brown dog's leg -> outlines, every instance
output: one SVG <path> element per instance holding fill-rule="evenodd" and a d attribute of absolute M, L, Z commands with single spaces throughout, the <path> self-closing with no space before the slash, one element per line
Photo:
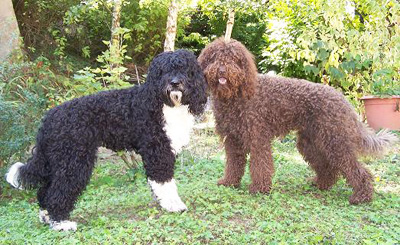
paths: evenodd
<path fill-rule="evenodd" d="M 347 183 L 352 186 L 353 190 L 353 194 L 350 196 L 349 201 L 352 204 L 358 204 L 372 201 L 373 195 L 373 177 L 369 172 L 362 164 L 357 161 L 355 157 L 353 159 L 342 159 L 346 163 L 341 165 L 341 169 L 343 174 L 346 179 Z"/>
<path fill-rule="evenodd" d="M 264 138 L 256 137 L 260 140 L 253 138 L 253 140 L 250 151 L 250 171 L 252 182 L 249 187 L 249 191 L 252 193 L 260 192 L 263 193 L 269 193 L 271 188 L 272 182 L 272 177 L 274 173 L 274 169 L 272 156 L 271 143 L 269 138 Z"/>
<path fill-rule="evenodd" d="M 241 179 L 244 173 L 245 168 L 246 164 L 246 153 L 243 146 L 242 142 L 235 138 L 231 136 L 227 136 L 224 143 L 227 159 L 225 169 L 224 177 L 219 180 L 218 183 L 219 185 L 239 187 Z"/>
<path fill-rule="evenodd" d="M 316 173 L 316 175 L 313 180 L 316 186 L 321 190 L 327 190 L 331 188 L 337 181 L 339 176 L 339 171 L 334 165 L 329 163 L 329 162 L 326 158 L 324 153 L 314 144 L 312 140 L 309 140 L 305 134 L 299 134 L 297 141 L 297 147 L 299 151 L 303 156 L 305 161 L 307 161 L 311 167 Z"/>

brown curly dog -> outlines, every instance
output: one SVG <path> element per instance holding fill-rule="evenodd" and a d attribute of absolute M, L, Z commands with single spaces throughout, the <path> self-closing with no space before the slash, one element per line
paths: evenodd
<path fill-rule="evenodd" d="M 341 93 L 328 86 L 309 82 L 304 80 L 268 76 L 257 73 L 257 69 L 252 55 L 240 42 L 231 39 L 228 43 L 219 38 L 207 46 L 201 53 L 198 60 L 205 74 L 213 99 L 213 107 L 216 123 L 216 131 L 224 141 L 227 158 L 224 177 L 217 184 L 238 187 L 244 173 L 246 162 L 246 155 L 250 153 L 250 171 L 252 182 L 249 188 L 251 193 L 259 192 L 266 193 L 270 191 L 274 168 L 271 150 L 271 140 L 277 136 L 284 136 L 292 130 L 297 131 L 297 148 L 316 173 L 314 180 L 319 189 L 324 190 L 331 188 L 342 174 L 353 189 L 353 193 L 349 200 L 352 205 L 371 201 L 373 196 L 373 179 L 371 174 L 356 158 L 361 155 L 376 155 L 397 140 L 396 136 L 387 131 L 383 131 L 376 135 L 368 128 L 358 121 L 356 113 Z"/>

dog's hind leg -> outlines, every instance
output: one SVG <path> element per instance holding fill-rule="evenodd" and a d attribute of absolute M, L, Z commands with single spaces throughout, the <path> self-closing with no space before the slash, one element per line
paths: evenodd
<path fill-rule="evenodd" d="M 49 186 L 49 182 L 47 182 L 40 187 L 37 192 L 37 198 L 39 205 L 40 208 L 39 213 L 39 221 L 43 223 L 48 224 L 50 223 L 50 217 L 47 210 L 46 197 L 47 190 Z"/>
<path fill-rule="evenodd" d="M 335 166 L 345 178 L 347 182 L 353 189 L 353 193 L 349 200 L 350 204 L 357 204 L 371 201 L 373 196 L 373 177 L 369 172 L 362 164 L 358 162 L 357 157 L 357 152 L 353 149 L 352 142 L 347 140 L 344 136 L 339 137 L 337 134 L 332 139 L 332 136 L 326 145 L 326 153 L 325 153 L 330 164 Z"/>
<path fill-rule="evenodd" d="M 348 184 L 352 186 L 353 190 L 353 194 L 350 196 L 349 201 L 352 204 L 358 204 L 372 201 L 374 191 L 373 186 L 373 177 L 365 167 L 357 160 L 356 156 L 342 152 L 342 154 L 338 155 L 334 160 L 338 165 Z"/>
<path fill-rule="evenodd" d="M 79 196 L 85 188 L 89 181 L 94 165 L 94 158 L 89 159 L 91 154 L 84 154 L 80 153 L 78 158 L 78 154 L 71 154 L 70 160 L 63 160 L 62 164 L 57 164 L 57 168 L 51 177 L 51 180 L 46 188 L 42 190 L 46 194 L 39 193 L 40 201 L 44 208 L 46 208 L 50 219 L 49 220 L 50 227 L 54 230 L 65 230 L 63 231 L 72 230 L 74 231 L 78 228 L 76 223 L 68 220 L 71 212 Z"/>
<path fill-rule="evenodd" d="M 219 185 L 230 186 L 238 187 L 242 178 L 244 174 L 246 163 L 246 154 L 243 143 L 237 139 L 231 136 L 227 136 L 224 143 L 227 158 L 225 166 L 224 177 L 219 180 L 218 183 Z"/>
<path fill-rule="evenodd" d="M 309 139 L 305 134 L 301 134 L 299 133 L 297 141 L 297 147 L 299 151 L 303 156 L 305 161 L 307 161 L 311 167 L 316 173 L 316 175 L 313 181 L 317 186 L 321 190 L 327 190 L 331 188 L 337 181 L 339 177 L 339 170 L 332 164 L 328 161 L 324 153 L 315 145 L 314 141 Z"/>
<path fill-rule="evenodd" d="M 263 136 L 259 134 L 254 136 L 251 143 L 250 156 L 250 173 L 252 182 L 249 187 L 249 191 L 252 193 L 260 192 L 263 193 L 269 193 L 272 185 L 272 179 L 274 172 L 274 168 L 272 155 L 271 142 L 270 138 L 266 137 L 261 137 Z"/>

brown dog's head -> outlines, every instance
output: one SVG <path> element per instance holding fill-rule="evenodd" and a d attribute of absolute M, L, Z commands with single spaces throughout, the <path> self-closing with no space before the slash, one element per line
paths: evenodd
<path fill-rule="evenodd" d="M 257 70 L 253 56 L 242 43 L 233 39 L 232 39 L 226 43 L 223 38 L 218 38 L 203 49 L 198 59 L 200 65 L 205 75 L 208 84 L 213 96 L 223 99 L 230 99 L 236 97 L 250 98 L 254 93 L 257 76 Z"/>

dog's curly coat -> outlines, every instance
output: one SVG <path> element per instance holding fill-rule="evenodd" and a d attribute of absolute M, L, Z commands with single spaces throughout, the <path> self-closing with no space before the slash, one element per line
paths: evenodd
<path fill-rule="evenodd" d="M 43 120 L 37 136 L 37 140 L 33 155 L 26 164 L 17 163 L 12 166 L 7 176 L 7 180 L 16 187 L 30 188 L 39 187 L 37 197 L 41 211 L 40 216 L 41 220 L 53 225 L 53 229 L 76 229 L 76 223 L 69 227 L 59 227 L 60 222 L 67 220 L 76 200 L 88 183 L 94 166 L 98 147 L 103 146 L 115 151 L 124 150 L 134 150 L 142 156 L 146 173 L 153 192 L 163 208 L 169 211 L 179 211 L 187 209 L 178 196 L 173 178 L 176 148 L 167 128 L 171 128 L 164 112 L 174 110 L 169 108 L 177 108 L 178 112 L 173 115 L 188 114 L 198 115 L 203 112 L 207 99 L 205 78 L 194 54 L 184 50 L 180 50 L 173 52 L 165 52 L 155 57 L 150 66 L 145 84 L 127 89 L 107 91 L 69 101 L 48 111 Z M 177 118 L 178 123 L 186 123 L 181 118 Z M 188 125 L 177 125 L 180 130 Z M 188 140 L 188 136 L 184 136 L 184 140 Z"/>
<path fill-rule="evenodd" d="M 395 141 L 397 137 L 386 131 L 377 135 L 357 120 L 357 116 L 352 107 L 341 94 L 329 86 L 313 83 L 303 80 L 269 76 L 256 73 L 257 69 L 252 54 L 239 42 L 233 39 L 227 42 L 220 38 L 207 46 L 201 53 L 198 60 L 203 70 L 213 97 L 213 103 L 217 132 L 224 141 L 227 158 L 224 177 L 217 183 L 227 186 L 238 186 L 244 173 L 246 162 L 246 154 L 250 153 L 250 171 L 252 182 L 249 187 L 250 193 L 258 192 L 269 193 L 271 186 L 271 181 L 274 171 L 273 161 L 271 151 L 271 141 L 274 137 L 286 135 L 291 130 L 297 131 L 297 148 L 316 173 L 315 182 L 319 189 L 329 189 L 335 184 L 340 174 L 344 176 L 353 189 L 353 194 L 350 198 L 350 203 L 355 204 L 371 201 L 373 194 L 373 178 L 367 169 L 357 161 L 357 157 L 362 154 L 377 154 Z"/>

